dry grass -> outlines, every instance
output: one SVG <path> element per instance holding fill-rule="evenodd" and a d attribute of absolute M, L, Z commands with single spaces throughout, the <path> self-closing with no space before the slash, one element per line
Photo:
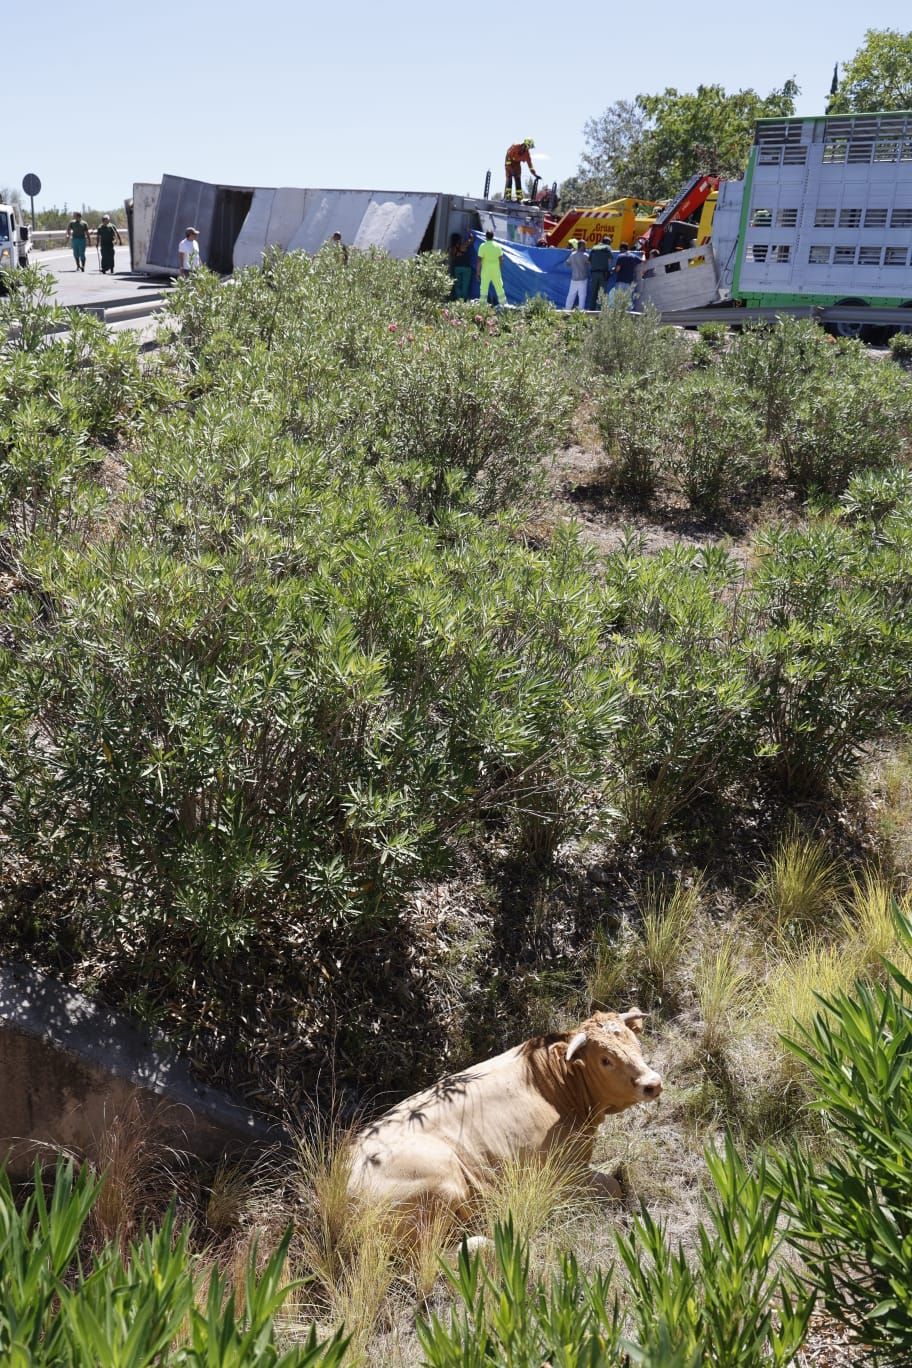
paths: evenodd
<path fill-rule="evenodd" d="M 385 1323 L 387 1304 L 395 1277 L 394 1257 L 398 1246 L 397 1231 L 386 1207 L 353 1200 L 348 1191 L 351 1163 L 347 1132 L 332 1123 L 317 1120 L 312 1132 L 299 1138 L 297 1178 L 298 1224 L 293 1250 L 291 1272 L 304 1281 L 304 1288 L 296 1295 L 294 1311 L 303 1324 L 315 1318 L 331 1327 L 343 1322 L 352 1338 L 352 1363 L 362 1361 L 371 1335 Z"/>
<path fill-rule="evenodd" d="M 110 1240 L 125 1248 L 149 1215 L 160 1217 L 174 1194 L 176 1186 L 176 1171 L 185 1156 L 162 1142 L 161 1135 L 165 1106 L 151 1112 L 146 1111 L 135 1097 L 125 1111 L 112 1117 L 102 1133 L 96 1138 L 97 1167 L 103 1179 L 100 1191 L 88 1218 L 89 1237 L 99 1245 Z"/>
<path fill-rule="evenodd" d="M 767 866 L 756 880 L 756 892 L 765 916 L 778 934 L 818 932 L 833 927 L 839 919 L 846 883 L 846 873 L 840 862 L 833 859 L 824 842 L 792 831 L 780 840 Z"/>
<path fill-rule="evenodd" d="M 583 1160 L 575 1159 L 563 1148 L 532 1158 L 509 1160 L 494 1172 L 478 1203 L 479 1229 L 492 1237 L 496 1225 L 511 1217 L 519 1238 L 531 1240 L 545 1232 L 552 1233 L 558 1228 L 564 1228 L 575 1219 L 581 1207 L 591 1206 L 591 1197 L 587 1195 L 588 1164 Z"/>
<path fill-rule="evenodd" d="M 854 957 L 857 974 L 874 977 L 882 976 L 884 959 L 890 960 L 908 971 L 910 956 L 897 937 L 895 917 L 898 912 L 907 918 L 912 917 L 912 891 L 899 892 L 892 878 L 878 871 L 869 869 L 858 880 L 853 880 L 850 897 L 841 921 L 841 927 L 848 951 Z"/>
<path fill-rule="evenodd" d="M 875 821 L 885 855 L 894 871 L 907 880 L 912 877 L 912 742 L 902 742 L 890 748 L 877 761 L 874 774 L 869 779 L 875 812 Z"/>
<path fill-rule="evenodd" d="M 603 931 L 597 932 L 593 945 L 593 960 L 585 981 L 590 998 L 600 1004 L 615 1001 L 623 992 L 636 997 L 640 1005 L 669 1004 L 676 1000 L 684 961 L 703 894 L 702 881 L 698 878 L 688 885 L 649 878 L 637 896 L 641 924 L 635 928 L 626 924 L 614 941 Z"/>
<path fill-rule="evenodd" d="M 744 955 L 745 939 L 734 926 L 703 946 L 696 965 L 694 975 L 695 996 L 700 1016 L 700 1031 L 702 1048 L 710 1056 L 721 1059 L 748 1028 L 756 995 L 755 981 L 747 966 Z"/>
<path fill-rule="evenodd" d="M 248 1214 L 257 1203 L 256 1184 L 249 1171 L 235 1164 L 223 1164 L 217 1169 L 210 1186 L 205 1206 L 205 1222 L 217 1239 L 227 1239 L 241 1229 Z"/>

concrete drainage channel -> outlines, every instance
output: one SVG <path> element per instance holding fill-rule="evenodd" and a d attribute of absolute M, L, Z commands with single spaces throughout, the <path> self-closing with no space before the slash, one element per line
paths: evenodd
<path fill-rule="evenodd" d="M 214 1165 L 225 1157 L 239 1159 L 289 1147 L 292 1139 L 281 1124 L 261 1118 L 219 1091 L 196 1082 L 164 1040 L 153 1038 L 122 1015 L 98 1005 L 65 984 L 26 965 L 12 964 L 0 969 L 0 1159 L 15 1177 L 27 1179 L 37 1159 L 44 1164 L 60 1151 L 103 1164 L 108 1147 L 106 1137 L 122 1126 L 138 1127 L 141 1134 L 177 1152 Z"/>
<path fill-rule="evenodd" d="M 135 295 L 119 299 L 109 300 L 101 304 L 82 304 L 71 306 L 81 312 L 90 313 L 99 318 L 106 324 L 131 321 L 149 316 L 159 311 L 164 305 L 166 297 L 163 293 L 151 293 L 138 300 Z"/>

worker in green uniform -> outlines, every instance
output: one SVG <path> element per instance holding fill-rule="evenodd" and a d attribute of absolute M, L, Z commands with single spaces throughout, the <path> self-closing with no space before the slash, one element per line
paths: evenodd
<path fill-rule="evenodd" d="M 614 255 L 611 244 L 613 240 L 608 236 L 603 236 L 599 244 L 589 250 L 591 271 L 589 285 L 589 295 L 587 307 L 590 311 L 599 308 L 598 297 L 601 290 L 608 296 L 610 277 L 613 269 Z"/>
<path fill-rule="evenodd" d="M 491 286 L 493 285 L 500 307 L 506 307 L 507 303 L 502 280 L 501 267 L 503 252 L 502 247 L 494 241 L 494 233 L 489 228 L 486 232 L 486 241 L 478 248 L 478 268 L 480 272 L 480 298 L 482 303 L 487 303 Z"/>
<path fill-rule="evenodd" d="M 100 254 L 100 267 L 102 273 L 114 273 L 115 259 L 115 240 L 118 245 L 123 245 L 118 229 L 111 223 L 109 214 L 103 214 L 101 222 L 96 230 L 96 240 Z"/>

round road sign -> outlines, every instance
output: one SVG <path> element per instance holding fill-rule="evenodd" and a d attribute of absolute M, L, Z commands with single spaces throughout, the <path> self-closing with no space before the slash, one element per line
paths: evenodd
<path fill-rule="evenodd" d="M 39 177 L 33 173 L 29 173 L 24 176 L 22 183 L 23 192 L 31 197 L 38 195 L 41 190 L 41 182 Z"/>

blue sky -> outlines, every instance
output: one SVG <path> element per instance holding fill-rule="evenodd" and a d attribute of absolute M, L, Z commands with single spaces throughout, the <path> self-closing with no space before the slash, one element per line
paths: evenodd
<path fill-rule="evenodd" d="M 327 0 L 317 3 L 168 0 L 123 6 L 18 0 L 7 8 L 5 52 L 18 55 L 17 103 L 23 111 L 7 118 L 0 156 L 0 185 L 19 184 L 25 171 L 38 172 L 44 185 L 38 204 L 113 206 L 130 193 L 133 181 L 158 180 L 164 171 L 234 184 L 423 189 L 480 194 L 487 167 L 499 178 L 506 144 L 527 135 L 536 138 L 539 169 L 549 182 L 574 172 L 583 143 L 582 124 L 613 101 L 673 85 L 683 90 L 717 80 L 730 89 L 752 86 L 764 93 L 794 75 L 802 89 L 798 112 L 822 111 L 835 61 L 851 58 L 868 27 L 907 29 L 912 23 L 910 0 L 882 0 L 867 7 L 838 0 L 803 0 L 626 7 L 616 4 L 432 4 Z M 663 16 L 651 24 L 636 16 L 650 10 Z"/>

